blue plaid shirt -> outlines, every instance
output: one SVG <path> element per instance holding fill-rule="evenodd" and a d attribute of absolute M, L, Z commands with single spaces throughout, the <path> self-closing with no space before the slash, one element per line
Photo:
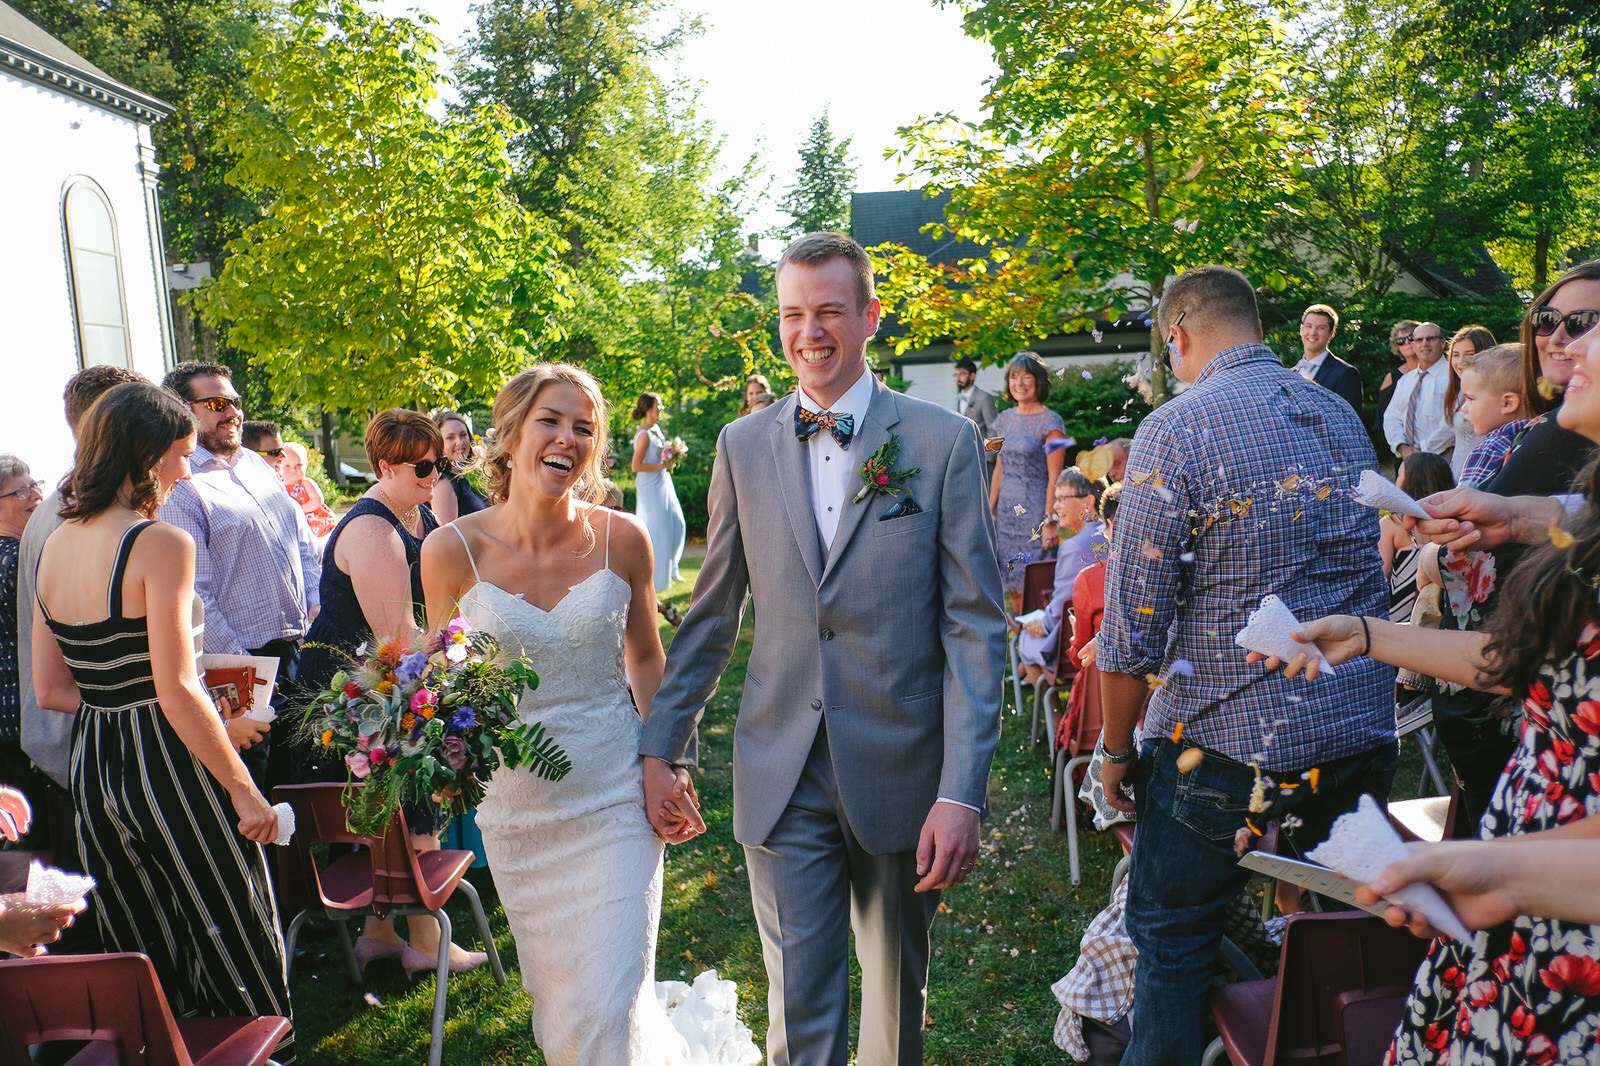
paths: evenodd
<path fill-rule="evenodd" d="M 1532 423 L 1532 419 L 1519 419 L 1507 423 L 1490 432 L 1475 446 L 1465 462 L 1458 484 L 1464 487 L 1477 487 L 1498 471 L 1505 461 L 1517 434 Z"/>
<path fill-rule="evenodd" d="M 1277 594 L 1302 622 L 1338 612 L 1386 618 L 1388 593 L 1378 549 L 1378 512 L 1355 503 L 1350 492 L 1361 470 L 1376 467 L 1374 449 L 1356 414 L 1341 397 L 1285 368 L 1270 348 L 1253 343 L 1222 351 L 1202 370 L 1192 388 L 1143 419 L 1131 448 L 1108 564 L 1105 617 L 1097 648 L 1100 669 L 1161 680 L 1146 711 L 1145 735 L 1166 735 L 1183 722 L 1184 738 L 1233 759 L 1274 771 L 1299 770 L 1372 748 L 1394 736 L 1393 669 L 1368 658 L 1355 659 L 1313 683 L 1248 663 L 1234 639 L 1265 595 Z"/>

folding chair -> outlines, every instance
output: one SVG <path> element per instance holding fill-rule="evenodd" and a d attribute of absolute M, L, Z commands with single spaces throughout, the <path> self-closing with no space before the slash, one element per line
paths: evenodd
<path fill-rule="evenodd" d="M 1027 564 L 1024 574 L 1020 613 L 1024 614 L 1046 607 L 1053 589 L 1055 564 L 1053 559 Z M 1013 687 L 1014 703 L 1014 714 L 1020 714 L 1022 704 L 1022 673 L 1018 650 L 1018 633 L 1008 629 L 1007 649 L 1010 678 Z M 1031 742 L 1037 743 L 1037 734 L 1031 737 Z"/>
<path fill-rule="evenodd" d="M 1054 671 L 1046 671 L 1036 684 L 1031 732 L 1033 743 L 1037 743 L 1037 729 L 1042 717 L 1045 722 L 1050 757 L 1054 760 L 1058 744 L 1057 729 L 1062 693 L 1070 693 L 1078 673 L 1068 653 L 1072 641 L 1074 616 L 1070 605 L 1065 605 L 1057 632 Z"/>
<path fill-rule="evenodd" d="M 1410 702 L 1396 705 L 1396 736 L 1402 743 L 1406 737 L 1414 735 L 1417 739 L 1426 770 L 1435 788 L 1435 795 L 1442 796 L 1449 791 L 1437 763 L 1435 755 L 1437 742 L 1436 733 L 1431 727 L 1433 716 L 1430 695 L 1421 695 Z"/>
<path fill-rule="evenodd" d="M 79 956 L 50 956 L 0 961 L 0 1066 L 33 1066 L 29 1046 L 60 1041 L 89 1042 L 72 1062 L 128 1066 L 264 1066 L 272 1049 L 290 1030 L 290 1020 L 279 1016 L 175 1019 L 148 957 L 138 952 Z"/>
<path fill-rule="evenodd" d="M 1400 1019 L 1417 969 L 1428 943 L 1361 910 L 1290 916 L 1285 926 L 1277 978 L 1224 985 L 1211 991 L 1211 1007 L 1220 1035 L 1207 1050 L 1202 1066 L 1228 1061 L 1235 1066 L 1274 1066 L 1283 1062 L 1303 1066 L 1377 1066 Z"/>
<path fill-rule="evenodd" d="M 1458 825 L 1461 800 L 1459 784 L 1452 782 L 1448 795 L 1390 802 L 1385 810 L 1389 820 L 1401 837 L 1408 842 L 1433 842 L 1473 838 L 1477 827 L 1473 825 Z"/>
<path fill-rule="evenodd" d="M 463 878 L 475 858 L 471 851 L 419 851 L 411 847 L 403 813 L 398 810 L 382 838 L 365 838 L 348 830 L 342 795 L 347 786 L 338 784 L 281 785 L 273 790 L 274 800 L 292 803 L 297 829 L 289 850 L 298 852 L 287 864 L 295 889 L 320 906 L 325 916 L 341 925 L 355 917 L 431 914 L 441 925 L 429 1066 L 440 1066 L 453 926 L 443 907 L 458 888 L 467 896 L 497 984 L 504 984 L 504 971 L 476 887 Z M 344 855 L 323 867 L 317 866 L 313 847 L 330 843 L 357 844 L 363 850 Z M 286 932 L 286 948 L 291 961 L 298 931 L 313 914 L 310 905 L 297 913 Z M 359 983 L 360 972 L 344 930 L 340 928 L 347 962 Z"/>
<path fill-rule="evenodd" d="M 1063 821 L 1067 830 L 1071 881 L 1076 884 L 1080 879 L 1076 790 L 1073 783 L 1074 774 L 1080 767 L 1087 768 L 1102 731 L 1103 721 L 1098 669 L 1091 665 L 1078 672 L 1063 723 L 1063 736 L 1055 751 L 1052 778 L 1052 801 L 1051 828 L 1060 829 Z M 1051 698 L 1056 699 L 1056 692 L 1052 689 Z"/>

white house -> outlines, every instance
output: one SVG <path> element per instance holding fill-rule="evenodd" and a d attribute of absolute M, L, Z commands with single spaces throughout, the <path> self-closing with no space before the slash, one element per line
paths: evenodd
<path fill-rule="evenodd" d="M 5 397 L 6 416 L 0 420 L 0 451 L 19 455 L 51 486 L 69 468 L 75 444 L 63 418 L 62 391 L 68 379 L 84 366 L 107 363 L 131 367 L 158 383 L 175 358 L 150 126 L 170 113 L 170 106 L 121 84 L 0 1 L 0 125 L 11 161 L 0 174 L 0 198 L 9 235 L 7 254 L 0 258 L 0 304 L 8 338 L 0 352 L 0 394 Z"/>

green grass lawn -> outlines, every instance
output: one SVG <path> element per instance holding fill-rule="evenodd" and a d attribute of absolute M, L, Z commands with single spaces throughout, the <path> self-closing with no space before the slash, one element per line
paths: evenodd
<path fill-rule="evenodd" d="M 1048 986 L 1072 968 L 1084 926 L 1104 904 L 1120 849 L 1108 834 L 1080 833 L 1081 884 L 1071 884 L 1066 833 L 1050 831 L 1049 761 L 1045 749 L 1028 743 L 1028 717 L 1013 715 L 1008 697 L 990 789 L 991 816 L 984 828 L 984 851 L 975 874 L 966 884 L 946 892 L 933 936 L 926 1061 L 932 1063 L 1037 1064 L 1070 1062 L 1050 1039 L 1058 1009 Z M 710 966 L 738 984 L 741 1015 L 764 1047 L 767 988 L 742 851 L 732 836 L 732 732 L 751 642 L 749 618 L 702 726 L 698 785 L 709 832 L 667 853 L 657 972 L 660 979 L 688 979 Z M 332 939 L 301 939 L 307 954 L 297 961 L 292 988 L 300 1061 L 310 1066 L 424 1061 L 435 985 L 431 974 L 409 982 L 395 961 L 375 962 L 361 987 L 353 986 Z M 515 950 L 488 871 L 475 869 L 470 876 L 481 891 L 507 972 L 507 986 L 497 988 L 486 967 L 451 979 L 444 1057 L 447 1066 L 492 1062 L 544 1064 L 529 1030 L 529 998 L 521 989 Z M 1396 796 L 1414 795 L 1420 761 L 1409 743 Z M 463 904 L 450 910 L 460 944 L 478 946 L 471 916 Z M 699 559 L 684 559 L 685 580 L 666 597 L 685 611 Z"/>

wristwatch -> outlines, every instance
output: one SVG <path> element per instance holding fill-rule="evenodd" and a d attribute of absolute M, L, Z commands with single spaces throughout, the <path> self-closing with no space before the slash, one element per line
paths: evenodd
<path fill-rule="evenodd" d="M 1097 745 L 1100 756 L 1104 761 L 1118 765 L 1124 764 L 1134 760 L 1137 755 L 1137 744 L 1130 745 L 1129 750 L 1119 755 L 1113 754 L 1105 747 L 1103 733 Z"/>

